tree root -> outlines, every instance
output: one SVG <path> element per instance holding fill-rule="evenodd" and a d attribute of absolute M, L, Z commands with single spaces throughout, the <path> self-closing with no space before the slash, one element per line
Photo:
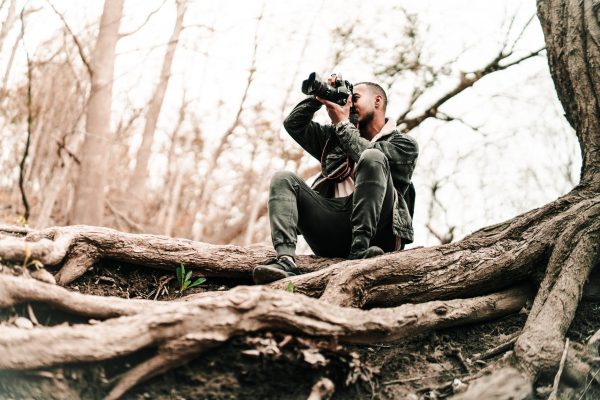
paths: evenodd
<path fill-rule="evenodd" d="M 102 260 L 112 260 L 159 269 L 174 271 L 181 264 L 208 277 L 244 278 L 249 280 L 254 266 L 265 263 L 276 254 L 265 246 L 242 247 L 230 245 L 215 245 L 183 239 L 156 235 L 136 234 L 126 233 L 107 228 L 81 225 L 49 228 L 41 231 L 29 231 L 24 238 L 6 238 L 0 240 L 0 258 L 12 261 L 22 261 L 27 258 L 35 259 L 49 266 L 63 264 L 57 276 L 58 283 L 62 285 L 68 284 L 83 274 L 95 263 Z M 335 263 L 340 260 L 301 255 L 298 259 L 299 269 L 304 272 L 311 272 Z"/>
<path fill-rule="evenodd" d="M 515 344 L 515 352 L 519 365 L 534 381 L 541 375 L 552 375 L 558 366 L 563 352 L 565 334 L 574 317 L 576 309 L 582 297 L 583 289 L 592 269 L 596 266 L 600 257 L 600 204 L 594 204 L 576 218 L 560 238 L 550 260 L 547 273 L 537 294 L 523 331 Z M 573 370 L 574 362 L 567 362 L 565 375 L 573 375 L 578 369 Z"/>
<path fill-rule="evenodd" d="M 391 253 L 369 260 L 347 261 L 306 256 L 298 258 L 299 269 L 306 274 L 271 284 L 272 288 L 286 288 L 291 281 L 296 292 L 319 298 L 330 303 L 346 307 L 390 307 L 405 303 L 474 296 L 499 290 L 528 278 L 546 263 L 552 238 L 563 229 L 571 214 L 586 206 L 585 195 L 569 194 L 540 209 L 534 210 L 505 223 L 479 231 L 458 243 L 430 248 L 418 248 L 396 253 Z M 26 243 L 44 242 L 48 247 L 48 239 L 55 244 L 53 254 L 63 256 L 41 261 L 49 265 L 64 264 L 57 275 L 58 284 L 67 284 L 83 274 L 94 263 L 103 260 L 111 260 L 173 271 L 181 263 L 207 277 L 224 277 L 250 279 L 253 267 L 267 262 L 275 253 L 266 247 L 253 247 L 221 246 L 161 236 L 123 233 L 111 229 L 85 226 L 51 228 L 37 232 L 29 232 L 25 238 Z M 4 256 L 4 244 L 0 239 L 0 257 Z M 25 257 L 24 244 L 20 253 Z"/>
<path fill-rule="evenodd" d="M 364 344 L 395 341 L 435 329 L 496 318 L 520 310 L 527 301 L 529 292 L 526 288 L 521 287 L 482 297 L 404 305 L 397 308 L 364 310 L 338 307 L 304 296 L 258 286 L 235 288 L 216 297 L 208 297 L 186 302 L 156 303 L 138 314 L 114 318 L 91 325 L 42 327 L 26 330 L 0 325 L 0 369 L 27 369 L 54 366 L 66 363 L 98 361 L 131 353 L 143 348 L 159 347 L 158 355 L 126 374 L 111 396 L 118 396 L 141 380 L 187 361 L 206 349 L 221 343 L 236 335 L 267 329 L 317 336 L 336 337 L 340 342 Z M 64 290 L 58 287 L 36 282 L 49 288 Z M 80 295 L 91 300 L 96 300 L 96 296 Z M 117 301 L 122 299 L 107 299 Z"/>
<path fill-rule="evenodd" d="M 556 237 L 572 222 L 573 218 L 597 202 L 594 194 L 583 192 L 572 192 L 542 208 L 533 210 L 504 223 L 483 229 L 456 243 L 428 248 L 417 248 L 395 253 L 389 253 L 373 259 L 357 261 L 345 261 L 312 273 L 291 278 L 275 283 L 272 287 L 284 289 L 289 282 L 293 283 L 296 292 L 303 293 L 336 305 L 367 308 L 396 306 L 408 302 L 417 302 L 460 297 L 467 297 L 498 290 L 519 281 L 528 279 L 545 267 Z"/>
<path fill-rule="evenodd" d="M 161 302 L 139 299 L 125 299 L 114 297 L 87 295 L 33 279 L 29 279 L 0 274 L 0 307 L 4 308 L 23 303 L 32 302 L 39 302 L 47 304 L 55 308 L 77 315 L 103 319 L 138 314 L 150 309 L 154 309 L 164 306 L 171 306 L 173 302 Z"/>
<path fill-rule="evenodd" d="M 126 374 L 110 395 L 114 399 L 142 380 L 173 367 L 234 336 L 263 329 L 272 329 L 308 335 L 334 337 L 346 343 L 369 343 L 399 340 L 433 329 L 489 319 L 520 310 L 528 296 L 525 289 L 513 289 L 490 295 L 484 295 L 529 279 L 550 263 L 525 329 L 515 344 L 520 368 L 530 368 L 532 381 L 538 371 L 549 371 L 556 367 L 562 353 L 564 336 L 581 296 L 584 283 L 598 259 L 600 208 L 595 197 L 585 192 L 574 192 L 544 207 L 530 212 L 505 223 L 483 229 L 458 243 L 430 248 L 418 248 L 367 260 L 343 261 L 307 257 L 299 260 L 301 268 L 306 274 L 273 283 L 267 287 L 239 287 L 227 292 L 212 292 L 193 295 L 176 302 L 160 302 L 106 298 L 69 292 L 60 287 L 22 278 L 0 277 L 0 305 L 7 306 L 21 302 L 40 301 L 75 314 L 108 320 L 91 325 L 40 327 L 25 331 L 12 327 L 0 327 L 0 369 L 35 368 L 71 362 L 103 360 L 149 347 L 158 348 L 157 355 Z M 96 261 L 111 260 L 171 270 L 182 263 L 206 276 L 249 278 L 253 267 L 268 260 L 274 253 L 263 247 L 220 246 L 153 235 L 134 235 L 103 228 L 77 226 L 27 232 L 24 238 L 0 239 L 0 256 L 18 261 L 35 258 L 50 265 L 63 265 L 57 277 L 62 284 L 77 278 Z M 565 365 L 564 377 L 587 375 L 590 366 L 569 353 Z M 383 305 L 395 308 L 362 310 L 353 307 L 369 308 Z M 295 294 L 276 289 L 286 289 L 291 281 Z M 564 315 L 554 315 L 551 310 L 564 310 Z M 535 358 L 542 352 L 548 359 Z M 557 245 L 553 239 L 561 236 Z"/>

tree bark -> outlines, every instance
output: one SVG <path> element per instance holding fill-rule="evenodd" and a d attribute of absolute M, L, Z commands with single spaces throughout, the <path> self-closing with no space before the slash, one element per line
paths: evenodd
<path fill-rule="evenodd" d="M 267 262 L 275 256 L 275 251 L 265 246 L 255 246 L 247 248 L 230 245 L 215 245 L 178 238 L 170 238 L 166 236 L 124 233 L 107 228 L 86 226 L 54 227 L 39 231 L 30 231 L 25 238 L 6 238 L 0 240 L 0 258 L 22 262 L 25 258 L 36 259 L 48 266 L 63 265 L 57 277 L 60 284 L 67 284 L 85 273 L 94 263 L 104 260 L 113 260 L 160 269 L 173 271 L 182 263 L 189 269 L 193 269 L 205 276 L 250 279 L 254 266 Z M 300 268 L 306 272 L 314 271 L 337 262 L 340 259 L 328 259 L 311 256 L 301 256 L 298 260 Z M 12 227 L 0 227 L 0 231 L 11 232 Z"/>
<path fill-rule="evenodd" d="M 529 289 L 521 287 L 482 297 L 404 305 L 396 308 L 365 311 L 351 308 L 342 308 L 303 296 L 259 286 L 235 288 L 218 296 L 201 298 L 184 303 L 158 303 L 154 306 L 148 305 L 143 312 L 137 313 L 144 301 L 129 302 L 124 311 L 129 315 L 90 325 L 44 327 L 27 330 L 5 326 L 0 326 L 1 369 L 27 369 L 52 366 L 73 362 L 92 362 L 129 354 L 146 347 L 158 346 L 159 350 L 156 356 L 144 362 L 125 375 L 107 398 L 117 398 L 132 386 L 147 378 L 189 359 L 205 350 L 223 342 L 236 335 L 267 329 L 274 329 L 313 336 L 336 337 L 340 342 L 357 343 L 392 342 L 434 329 L 496 318 L 518 311 L 528 300 Z M 97 296 L 75 295 L 68 301 L 59 294 L 59 305 L 72 307 L 79 313 L 85 312 L 85 302 L 90 306 L 89 315 L 99 311 L 103 315 L 107 315 L 107 310 L 95 302 Z M 13 292 L 8 294 L 0 292 L 0 301 L 5 305 L 15 302 L 15 294 L 22 301 L 28 299 L 32 300 L 51 299 L 51 294 Z M 54 292 L 61 289 L 47 284 L 35 283 Z M 121 305 L 126 301 L 119 299 L 104 299 L 105 303 L 112 300 Z"/>
<path fill-rule="evenodd" d="M 75 201 L 69 223 L 84 223 L 96 225 L 102 225 L 103 217 L 107 168 L 107 162 L 111 142 L 110 125 L 111 121 L 112 89 L 114 76 L 115 50 L 118 39 L 124 0 L 105 0 L 103 13 L 101 18 L 99 33 L 91 62 L 92 76 L 92 86 L 87 106 L 86 119 L 85 137 L 80 158 L 82 162 L 76 185 Z"/>

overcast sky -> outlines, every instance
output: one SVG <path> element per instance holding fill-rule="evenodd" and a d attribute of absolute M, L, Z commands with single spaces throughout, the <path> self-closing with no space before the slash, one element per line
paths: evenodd
<path fill-rule="evenodd" d="M 287 112 L 302 96 L 299 83 L 313 70 L 321 73 L 342 72 L 349 81 L 374 80 L 374 60 L 364 59 L 355 51 L 340 65 L 332 65 L 331 29 L 360 21 L 356 29 L 383 44 L 394 41 L 404 28 L 395 7 L 400 6 L 417 15 L 424 40 L 424 60 L 435 66 L 455 58 L 451 76 L 430 91 L 416 107 L 422 107 L 457 83 L 459 71 L 470 71 L 484 65 L 497 54 L 508 31 L 512 40 L 536 11 L 534 0 L 477 1 L 471 0 L 372 1 L 308 0 L 300 2 L 249 0 L 244 1 L 222 0 L 217 2 L 192 0 L 185 21 L 186 28 L 176 55 L 172 76 L 159 122 L 158 141 L 165 140 L 177 114 L 184 90 L 203 126 L 207 148 L 214 146 L 233 118 L 247 78 L 256 34 L 258 38 L 256 79 L 250 91 L 250 104 L 262 103 L 273 120 L 279 120 L 283 103 Z M 455 165 L 457 158 L 474 151 L 476 155 L 462 162 L 453 180 L 460 183 L 448 185 L 440 195 L 449 210 L 441 224 L 457 225 L 460 236 L 483 225 L 511 217 L 517 209 L 541 205 L 564 192 L 565 186 L 551 187 L 552 167 L 567 162 L 561 158 L 576 154 L 576 143 L 563 119 L 543 56 L 485 78 L 455 100 L 444 106 L 444 112 L 459 116 L 489 136 L 476 133 L 463 124 L 428 121 L 412 133 L 421 145 L 421 156 L 414 178 L 420 200 L 417 204 L 417 241 L 425 244 L 434 242 L 423 226 L 428 196 L 426 189 L 432 179 L 441 177 Z M 126 32 L 139 26 L 154 9 L 161 8 L 139 32 L 119 41 L 115 76 L 113 120 L 115 124 L 134 109 L 145 105 L 156 81 L 175 15 L 174 0 L 126 0 L 121 31 Z M 50 0 L 64 15 L 72 29 L 92 44 L 103 2 L 99 0 Z M 42 0 L 31 0 L 29 4 L 43 8 L 28 19 L 26 42 L 31 53 L 43 54 L 41 43 L 50 38 L 63 24 Z M 540 24 L 534 20 L 514 50 L 515 58 L 544 46 Z M 397 117 L 406 103 L 411 81 L 395 85 L 390 97 L 389 117 Z M 541 182 L 525 196 L 519 191 L 531 184 L 521 172 L 529 169 L 546 172 Z M 497 197 L 479 189 L 482 185 L 495 187 Z M 284 97 L 290 83 L 294 86 L 288 99 Z M 161 157 L 152 159 L 158 169 L 161 165 Z M 318 120 L 328 122 L 322 111 Z M 257 17 L 262 14 L 263 18 L 257 26 Z M 468 195 L 470 202 L 462 203 Z M 20 57 L 22 71 L 24 57 Z"/>

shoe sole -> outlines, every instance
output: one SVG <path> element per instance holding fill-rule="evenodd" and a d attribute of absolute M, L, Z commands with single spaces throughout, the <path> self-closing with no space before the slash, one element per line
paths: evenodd
<path fill-rule="evenodd" d="M 354 254 L 350 254 L 348 258 L 353 260 L 362 259 L 367 259 L 377 257 L 385 254 L 385 252 L 380 248 L 375 246 L 371 246 L 373 247 L 370 247 L 360 255 Z"/>
<path fill-rule="evenodd" d="M 282 270 L 274 267 L 266 266 L 256 266 L 253 271 L 253 280 L 255 284 L 263 284 L 286 278 L 295 275 L 295 274 L 288 272 Z"/>

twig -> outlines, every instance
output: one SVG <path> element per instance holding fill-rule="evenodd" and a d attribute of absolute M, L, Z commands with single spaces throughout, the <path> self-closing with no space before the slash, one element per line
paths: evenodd
<path fill-rule="evenodd" d="M 424 111 L 419 115 L 413 118 L 398 118 L 396 121 L 397 125 L 403 125 L 403 132 L 407 132 L 413 129 L 427 119 L 432 117 L 436 119 L 439 112 L 439 108 L 448 101 L 473 85 L 484 77 L 495 72 L 507 69 L 526 60 L 537 56 L 547 48 L 543 47 L 539 49 L 506 64 L 500 64 L 513 54 L 511 53 L 504 53 L 502 49 L 495 58 L 482 68 L 468 73 L 461 73 L 460 80 L 457 85 L 439 98 Z"/>
<path fill-rule="evenodd" d="M 589 388 L 592 382 L 593 382 L 600 371 L 600 369 L 598 369 L 594 374 L 584 389 L 583 393 L 581 395 L 578 399 L 578 400 L 582 400 L 585 394 Z"/>
<path fill-rule="evenodd" d="M 36 317 L 31 306 L 32 305 L 28 303 L 27 306 L 27 310 L 29 318 L 32 322 L 35 325 L 39 325 L 39 322 Z"/>
<path fill-rule="evenodd" d="M 454 378 L 459 379 L 464 383 L 472 381 L 481 377 L 486 374 L 491 370 L 493 370 L 493 366 L 487 366 L 476 373 L 472 375 L 468 375 L 460 378 Z M 439 391 L 447 389 L 451 387 L 454 381 L 454 379 L 442 384 L 437 386 L 431 387 L 423 387 L 417 390 L 419 392 L 427 392 L 433 390 Z"/>
<path fill-rule="evenodd" d="M 594 345 L 596 342 L 600 341 L 600 330 L 597 330 L 588 340 L 587 345 L 590 346 Z"/>
<path fill-rule="evenodd" d="M 444 377 L 448 375 L 452 375 L 453 374 L 449 372 L 445 372 L 440 374 L 434 375 L 428 375 L 409 378 L 391 380 L 382 383 L 384 386 L 397 384 L 413 382 L 422 380 L 429 379 Z"/>
<path fill-rule="evenodd" d="M 131 31 L 124 33 L 119 33 L 119 38 L 121 38 L 132 35 L 142 29 L 149 21 L 152 17 L 160 11 L 166 2 L 166 0 L 162 0 L 164 1 L 155 9 L 149 13 L 143 23 L 141 24 L 136 28 Z"/>
<path fill-rule="evenodd" d="M 493 348 L 488 350 L 483 353 L 474 354 L 473 359 L 474 361 L 479 360 L 487 359 L 502 353 L 509 350 L 513 346 L 521 332 L 517 332 L 510 336 L 509 340 Z"/>
<path fill-rule="evenodd" d="M 465 372 L 469 374 L 471 373 L 471 370 L 468 364 L 464 358 L 460 350 L 458 349 L 454 349 L 454 348 L 450 350 L 450 355 L 454 356 L 459 362 L 464 371 Z"/>
<path fill-rule="evenodd" d="M 71 29 L 64 17 L 54 6 L 49 0 L 45 0 L 48 4 L 61 20 L 64 24 L 65 28 L 71 36 L 76 46 L 79 53 L 81 59 L 85 66 L 89 76 L 91 80 L 93 74 L 93 70 L 85 54 L 83 47 L 77 37 Z"/>
<path fill-rule="evenodd" d="M 24 181 L 25 165 L 29 151 L 31 139 L 32 129 L 31 131 L 32 121 L 32 65 L 29 53 L 25 43 L 25 26 L 24 13 L 28 2 L 23 7 L 20 14 L 21 24 L 21 40 L 25 51 L 27 63 L 27 95 L 26 99 L 27 107 L 27 137 L 24 152 L 20 164 L 19 184 L 23 205 L 25 209 L 24 216 L 25 221 L 29 220 L 30 208 L 24 187 Z"/>
<path fill-rule="evenodd" d="M 548 398 L 548 400 L 554 400 L 557 398 L 557 394 L 561 376 L 563 371 L 569 345 L 569 338 L 567 338 L 565 344 L 564 349 L 559 366 L 559 368 L 554 380 L 552 392 Z"/>
<path fill-rule="evenodd" d="M 136 229 L 137 231 L 142 232 L 146 229 L 145 228 L 136 222 L 134 221 L 118 210 L 115 207 L 108 199 L 105 200 L 106 204 L 111 212 L 116 216 L 123 220 L 125 222 L 132 228 Z"/>
<path fill-rule="evenodd" d="M 172 276 L 170 277 L 167 278 L 169 279 L 165 279 L 161 282 L 156 290 L 156 295 L 155 293 L 154 300 L 156 301 L 158 297 L 163 290 L 164 287 L 169 283 L 170 283 L 173 278 Z"/>

